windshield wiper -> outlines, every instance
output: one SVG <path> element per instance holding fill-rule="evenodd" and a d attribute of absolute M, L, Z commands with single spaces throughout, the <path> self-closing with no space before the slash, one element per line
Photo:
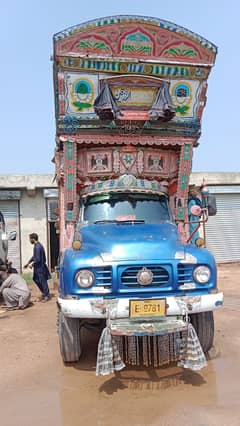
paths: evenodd
<path fill-rule="evenodd" d="M 125 220 L 121 221 L 117 221 L 117 224 L 121 225 L 122 224 L 143 224 L 146 222 L 143 220 Z"/>
<path fill-rule="evenodd" d="M 119 225 L 124 224 L 143 224 L 146 222 L 143 220 L 97 220 L 99 221 L 95 221 L 92 223 L 97 224 L 114 223 Z"/>
<path fill-rule="evenodd" d="M 97 221 L 92 222 L 95 224 L 113 223 L 118 223 L 118 221 L 114 220 L 99 220 Z"/>

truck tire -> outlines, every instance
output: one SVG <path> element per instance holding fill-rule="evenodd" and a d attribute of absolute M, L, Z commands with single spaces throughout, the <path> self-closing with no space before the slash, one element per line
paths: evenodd
<path fill-rule="evenodd" d="M 76 362 L 79 360 L 82 351 L 80 337 L 80 319 L 65 317 L 61 311 L 58 311 L 58 331 L 60 350 L 62 357 L 63 361 L 67 363 L 70 362 Z"/>
<path fill-rule="evenodd" d="M 203 312 L 190 315 L 190 320 L 197 333 L 198 337 L 204 353 L 206 353 L 210 350 L 213 345 L 214 335 L 214 321 L 213 312 L 211 311 L 206 311 L 208 312 Z"/>

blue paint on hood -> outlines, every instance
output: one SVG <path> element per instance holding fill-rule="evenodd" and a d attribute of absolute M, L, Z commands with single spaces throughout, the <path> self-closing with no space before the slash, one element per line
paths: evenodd
<path fill-rule="evenodd" d="M 112 261 L 147 260 L 161 259 L 163 260 L 175 258 L 176 251 L 180 252 L 184 252 L 184 247 L 180 241 L 177 229 L 174 224 L 165 222 L 156 224 L 122 224 L 124 223 L 91 224 L 81 227 L 82 245 L 81 253 L 85 258 L 89 255 L 94 256 L 101 256 L 104 261 L 107 255 L 111 255 Z"/>

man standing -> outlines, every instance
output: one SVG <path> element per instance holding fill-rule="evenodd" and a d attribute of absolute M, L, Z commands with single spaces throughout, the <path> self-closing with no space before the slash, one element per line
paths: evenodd
<path fill-rule="evenodd" d="M 7 271 L 7 265 L 0 265 L 0 275 L 3 282 L 0 288 L 0 294 L 2 294 L 5 303 L 8 310 L 17 309 L 24 309 L 28 306 L 30 301 L 31 293 L 26 282 L 18 273 L 10 273 L 10 275 Z"/>
<path fill-rule="evenodd" d="M 34 245 L 33 255 L 29 261 L 24 267 L 25 268 L 29 267 L 32 268 L 33 266 L 33 281 L 35 282 L 42 294 L 42 301 L 45 302 L 49 300 L 50 296 L 48 284 L 47 279 L 48 281 L 51 277 L 50 273 L 46 264 L 46 257 L 44 248 L 42 244 L 38 240 L 38 235 L 35 233 L 31 233 L 29 236 L 30 243 Z"/>

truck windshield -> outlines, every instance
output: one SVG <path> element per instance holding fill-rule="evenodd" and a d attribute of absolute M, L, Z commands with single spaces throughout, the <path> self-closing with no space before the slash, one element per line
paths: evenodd
<path fill-rule="evenodd" d="M 156 223 L 171 220 L 167 197 L 163 195 L 139 193 L 112 193 L 108 194 L 105 194 L 90 196 L 83 200 L 83 220 L 91 222 L 101 222 L 110 221 L 123 222 L 134 221 L 144 223 Z"/>

